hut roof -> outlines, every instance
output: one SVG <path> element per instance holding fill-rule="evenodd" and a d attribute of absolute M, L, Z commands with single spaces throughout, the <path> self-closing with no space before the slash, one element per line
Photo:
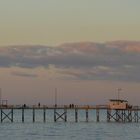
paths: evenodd
<path fill-rule="evenodd" d="M 117 101 L 118 102 L 129 102 L 127 100 L 115 99 L 111 99 L 108 101 L 115 102 Z"/>

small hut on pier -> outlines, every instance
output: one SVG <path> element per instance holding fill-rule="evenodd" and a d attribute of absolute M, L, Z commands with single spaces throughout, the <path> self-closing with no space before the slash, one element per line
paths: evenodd
<path fill-rule="evenodd" d="M 109 104 L 109 108 L 112 109 L 126 109 L 130 108 L 130 105 L 129 105 L 127 100 L 115 99 L 110 99 L 109 102 L 110 100 Z"/>

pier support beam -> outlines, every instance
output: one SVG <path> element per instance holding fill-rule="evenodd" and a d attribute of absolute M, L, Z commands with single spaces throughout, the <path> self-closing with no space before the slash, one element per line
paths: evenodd
<path fill-rule="evenodd" d="M 122 123 L 129 122 L 134 122 L 132 121 L 137 122 L 139 122 L 140 119 L 139 114 L 139 110 L 135 109 L 137 110 L 129 109 L 122 109 L 110 110 L 110 112 L 108 108 L 107 113 L 107 119 L 108 123 L 109 121 L 124 122 Z"/>
<path fill-rule="evenodd" d="M 33 115 L 33 122 L 35 122 L 35 108 L 33 108 L 33 113 L 32 111 Z"/>
<path fill-rule="evenodd" d="M 99 122 L 100 121 L 99 116 L 99 109 L 96 109 L 96 121 Z"/>
<path fill-rule="evenodd" d="M 24 124 L 24 108 L 22 108 L 22 121 Z"/>
<path fill-rule="evenodd" d="M 56 109 L 54 109 L 54 122 L 56 122 Z"/>
<path fill-rule="evenodd" d="M 11 110 L 11 122 L 13 122 L 13 107 Z"/>
<path fill-rule="evenodd" d="M 57 112 L 55 107 L 54 112 L 54 122 L 58 121 L 60 119 L 66 122 L 67 122 L 67 110 L 68 109 L 64 108 L 64 112 L 62 113 Z"/>
<path fill-rule="evenodd" d="M 86 109 L 86 122 L 90 121 L 89 120 L 88 109 Z"/>
<path fill-rule="evenodd" d="M 125 122 L 127 121 L 127 117 L 126 110 L 122 110 L 122 122 L 126 123 Z"/>
<path fill-rule="evenodd" d="M 139 119 L 138 112 L 137 110 L 134 110 L 134 122 L 138 122 Z"/>
<path fill-rule="evenodd" d="M 13 107 L 12 110 L 11 108 L 9 112 L 5 112 L 4 109 L 1 109 L 1 123 L 6 119 L 11 120 L 9 121 L 13 122 Z M 7 108 L 6 110 L 8 111 Z"/>
<path fill-rule="evenodd" d="M 130 110 L 128 110 L 128 117 L 127 115 L 128 122 L 132 122 L 132 111 Z"/>
<path fill-rule="evenodd" d="M 109 109 L 107 109 L 107 122 L 110 122 L 111 116 L 110 118 L 111 110 Z"/>
<path fill-rule="evenodd" d="M 46 110 L 47 109 L 43 108 L 43 121 L 46 122 Z"/>
<path fill-rule="evenodd" d="M 65 115 L 65 122 L 67 122 L 67 109 L 64 109 Z"/>
<path fill-rule="evenodd" d="M 78 110 L 79 109 L 75 108 L 75 122 L 78 122 Z"/>

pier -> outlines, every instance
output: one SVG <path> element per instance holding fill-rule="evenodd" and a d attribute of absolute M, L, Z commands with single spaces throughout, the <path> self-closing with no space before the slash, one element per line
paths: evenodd
<path fill-rule="evenodd" d="M 107 105 L 100 105 L 92 106 L 88 105 L 84 106 L 71 106 L 67 105 L 61 106 L 49 106 L 45 105 L 39 106 L 17 106 L 10 105 L 6 106 L 1 106 L 0 109 L 0 114 L 1 112 L 0 118 L 0 122 L 3 123 L 8 121 L 9 122 L 13 123 L 16 116 L 15 110 L 18 110 L 19 112 L 19 116 L 21 116 L 19 121 L 23 123 L 27 120 L 25 120 L 26 116 L 26 112 L 27 110 L 31 112 L 30 115 L 31 113 L 32 122 L 35 123 L 36 121 L 36 111 L 39 110 L 42 112 L 42 118 L 42 122 L 46 122 L 47 115 L 47 111 L 49 110 L 53 111 L 52 116 L 54 122 L 62 121 L 67 122 L 69 117 L 67 112 L 71 110 L 72 111 L 74 112 L 73 117 L 75 122 L 77 123 L 79 120 L 79 115 L 80 115 L 79 111 L 81 111 L 81 110 L 85 112 L 85 122 L 89 122 L 89 118 L 94 117 L 89 115 L 89 111 L 95 111 L 95 118 L 94 118 L 96 122 L 100 122 L 101 117 L 100 114 L 103 110 L 105 113 L 106 121 L 109 122 L 120 122 L 124 123 L 129 122 L 136 122 L 136 123 L 140 122 L 140 116 L 139 111 L 140 113 L 140 107 L 136 106 L 130 107 L 132 108 L 120 109 L 113 109 L 111 108 Z"/>

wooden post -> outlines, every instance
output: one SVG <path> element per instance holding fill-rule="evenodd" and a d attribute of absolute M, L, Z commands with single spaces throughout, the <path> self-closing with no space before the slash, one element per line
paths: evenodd
<path fill-rule="evenodd" d="M 88 109 L 86 109 L 86 122 L 88 122 Z"/>
<path fill-rule="evenodd" d="M 66 108 L 64 109 L 65 115 L 65 122 L 67 122 L 67 109 Z"/>
<path fill-rule="evenodd" d="M 2 109 L 1 110 L 1 124 L 3 120 L 3 118 L 2 120 L 3 116 Z"/>
<path fill-rule="evenodd" d="M 130 110 L 128 110 L 128 122 L 132 122 L 132 111 Z"/>
<path fill-rule="evenodd" d="M 136 121 L 136 114 L 134 109 L 133 114 L 134 112 L 133 116 L 134 115 L 133 117 L 135 123 Z"/>
<path fill-rule="evenodd" d="M 13 107 L 11 110 L 11 122 L 13 122 Z"/>
<path fill-rule="evenodd" d="M 107 109 L 107 122 L 111 122 L 110 121 L 111 110 L 109 109 Z"/>
<path fill-rule="evenodd" d="M 56 122 L 56 109 L 54 109 L 54 122 Z"/>
<path fill-rule="evenodd" d="M 99 109 L 96 109 L 96 121 L 99 122 Z"/>
<path fill-rule="evenodd" d="M 75 108 L 75 122 L 78 122 L 78 110 L 79 109 Z"/>
<path fill-rule="evenodd" d="M 134 113 L 134 121 L 137 122 L 138 122 L 138 110 L 135 110 Z"/>
<path fill-rule="evenodd" d="M 24 124 L 24 108 L 22 108 L 22 121 Z"/>
<path fill-rule="evenodd" d="M 35 108 L 33 108 L 33 122 L 35 122 Z"/>
<path fill-rule="evenodd" d="M 138 110 L 136 110 L 137 114 L 137 117 L 136 122 L 140 121 L 139 120 L 138 116 L 139 118 L 138 114 Z"/>
<path fill-rule="evenodd" d="M 120 120 L 120 110 L 115 109 L 117 110 L 115 110 L 116 118 L 116 122 L 119 122 Z"/>
<path fill-rule="evenodd" d="M 44 115 L 43 119 L 45 123 L 46 121 L 46 109 L 44 107 L 43 112 L 43 117 Z"/>
<path fill-rule="evenodd" d="M 126 122 L 124 120 L 124 110 L 121 110 L 121 116 L 120 114 L 121 120 L 122 122 Z"/>
<path fill-rule="evenodd" d="M 122 122 L 126 122 L 126 114 L 125 110 L 126 109 L 122 110 Z"/>

